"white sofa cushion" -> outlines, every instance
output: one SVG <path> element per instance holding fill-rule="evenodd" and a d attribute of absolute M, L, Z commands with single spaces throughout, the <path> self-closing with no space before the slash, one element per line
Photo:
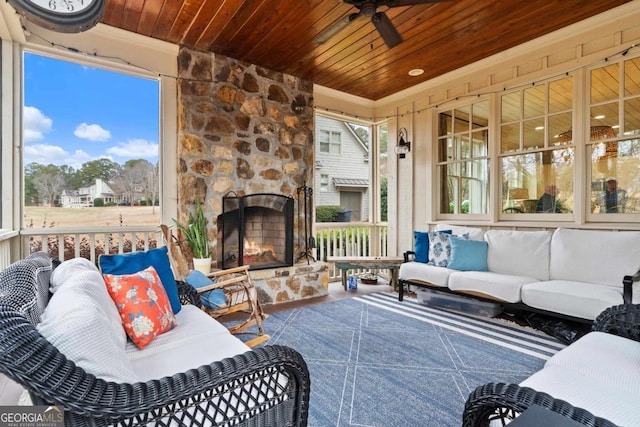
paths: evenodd
<path fill-rule="evenodd" d="M 523 285 L 537 281 L 537 279 L 532 277 L 502 274 L 501 273 L 474 271 L 457 271 L 450 275 L 448 287 L 454 291 L 461 291 L 472 292 L 486 295 L 505 302 L 514 303 L 521 301 L 521 289 Z"/>
<path fill-rule="evenodd" d="M 249 347 L 236 337 L 231 334 L 226 327 L 197 307 L 190 305 L 185 305 L 176 316 L 178 326 L 171 330 L 160 335 L 141 351 L 133 343 L 129 342 L 126 347 L 126 356 L 132 365 L 137 376 L 143 381 L 169 376 L 219 360 L 249 351 Z"/>
<path fill-rule="evenodd" d="M 87 371 L 105 380 L 123 383 L 135 382 L 137 378 L 131 364 L 126 357 L 125 342 L 122 338 L 123 330 L 121 324 L 115 329 L 110 308 L 115 305 L 107 295 L 107 302 L 102 292 L 106 293 L 104 282 L 100 274 L 90 262 L 69 260 L 64 262 L 54 270 L 55 291 L 41 317 L 41 321 L 37 326 L 38 331 L 70 360 Z M 93 270 L 98 275 L 92 274 Z"/>
<path fill-rule="evenodd" d="M 420 283 L 425 283 L 441 287 L 447 287 L 449 276 L 456 271 L 447 268 L 429 265 L 425 263 L 415 262 L 402 263 L 399 270 L 399 279 Z"/>
<path fill-rule="evenodd" d="M 552 232 L 548 231 L 522 231 L 490 230 L 485 233 L 484 239 L 488 242 L 487 266 L 489 271 L 504 274 L 531 277 L 540 280 L 549 280 L 550 243 Z"/>
<path fill-rule="evenodd" d="M 452 235 L 459 236 L 465 236 L 472 240 L 483 240 L 484 234 L 485 233 L 482 229 L 478 228 L 452 225 L 441 223 L 436 224 L 436 231 L 452 230 Z"/>
<path fill-rule="evenodd" d="M 576 371 L 581 375 L 587 376 L 603 383 L 609 384 L 634 395 L 640 397 L 640 342 L 603 332 L 590 332 L 556 354 L 547 361 L 545 366 L 557 366 Z"/>
<path fill-rule="evenodd" d="M 623 276 L 633 274 L 640 269 L 640 232 L 625 231 L 621 232 L 565 229 L 559 228 L 552 234 L 551 247 L 550 278 L 554 279 L 603 284 L 622 287 Z"/>
<path fill-rule="evenodd" d="M 522 287 L 522 302 L 529 306 L 554 312 L 585 319 L 594 320 L 602 311 L 611 306 L 623 303 L 622 288 L 613 286 L 563 280 L 553 280 L 541 282 L 531 283 Z"/>
<path fill-rule="evenodd" d="M 91 296 L 101 308 L 118 338 L 118 340 L 121 344 L 120 347 L 124 347 L 127 339 L 117 307 L 110 296 L 103 278 L 97 267 L 87 259 L 79 257 L 62 262 L 52 273 L 50 279 L 50 291 L 54 294 L 64 286 L 66 292 L 82 292 Z"/>
<path fill-rule="evenodd" d="M 575 407 L 584 408 L 596 416 L 605 418 L 619 426 L 637 426 L 640 415 L 639 395 L 630 393 L 615 385 L 610 384 L 589 376 L 584 375 L 578 371 L 564 366 L 550 365 L 532 375 L 520 384 L 549 394 L 556 399 L 565 400 Z M 627 373 L 636 381 L 640 381 L 640 376 L 637 370 Z M 600 363 L 595 357 L 592 363 Z"/>

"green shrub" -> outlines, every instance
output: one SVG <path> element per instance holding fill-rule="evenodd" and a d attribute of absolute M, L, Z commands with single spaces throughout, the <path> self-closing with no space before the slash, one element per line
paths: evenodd
<path fill-rule="evenodd" d="M 340 206 L 316 206 L 316 222 L 337 222 L 338 214 L 337 212 L 343 208 Z"/>
<path fill-rule="evenodd" d="M 93 201 L 93 206 L 96 207 L 103 207 L 104 205 L 104 199 L 102 198 L 95 198 Z"/>

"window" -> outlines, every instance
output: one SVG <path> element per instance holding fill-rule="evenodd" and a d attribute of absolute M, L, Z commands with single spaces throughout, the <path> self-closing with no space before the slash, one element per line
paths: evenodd
<path fill-rule="evenodd" d="M 26 52 L 24 58 L 23 152 L 24 176 L 24 227 L 90 227 L 124 225 L 156 225 L 160 222 L 159 197 L 159 81 L 101 69 Z"/>
<path fill-rule="evenodd" d="M 341 153 L 341 132 L 321 130 L 319 132 L 319 140 L 320 152 L 326 153 L 337 154 Z"/>
<path fill-rule="evenodd" d="M 321 174 L 320 179 L 320 191 L 326 192 L 329 191 L 329 176 L 326 174 Z"/>
<path fill-rule="evenodd" d="M 553 81 L 534 85 L 505 94 L 500 97 L 501 122 L 499 150 L 499 157 L 502 177 L 501 206 L 504 213 L 573 213 L 574 148 L 572 135 L 573 91 L 573 77 L 569 76 Z"/>
<path fill-rule="evenodd" d="M 441 184 L 439 212 L 443 214 L 486 214 L 488 210 L 489 181 L 488 138 L 489 103 L 486 99 L 472 104 L 449 110 L 438 112 L 438 159 L 437 168 Z"/>
<path fill-rule="evenodd" d="M 589 129 L 590 137 L 587 143 L 587 151 L 590 155 L 590 165 L 591 189 L 589 201 L 592 218 L 606 219 L 600 214 L 621 213 L 640 213 L 640 181 L 637 176 L 640 165 L 640 58 L 622 61 L 590 70 Z"/>

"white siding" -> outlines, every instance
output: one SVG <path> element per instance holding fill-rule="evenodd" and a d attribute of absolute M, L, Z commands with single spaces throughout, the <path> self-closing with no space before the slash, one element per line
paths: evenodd
<path fill-rule="evenodd" d="M 317 206 L 340 205 L 340 188 L 346 191 L 362 191 L 362 202 L 361 211 L 363 220 L 369 218 L 369 188 L 343 187 L 337 188 L 333 183 L 333 178 L 348 178 L 365 180 L 370 183 L 370 176 L 368 156 L 367 150 L 349 128 L 347 124 L 338 120 L 322 116 L 316 114 L 315 121 L 316 142 L 315 155 L 316 167 L 314 173 L 314 181 L 317 185 L 314 189 L 314 199 Z M 341 152 L 339 156 L 331 153 L 320 152 L 319 136 L 321 131 L 339 132 L 341 136 Z M 320 177 L 324 174 L 329 175 L 329 186 L 328 191 L 320 191 Z M 316 166 L 320 163 L 321 167 Z"/>

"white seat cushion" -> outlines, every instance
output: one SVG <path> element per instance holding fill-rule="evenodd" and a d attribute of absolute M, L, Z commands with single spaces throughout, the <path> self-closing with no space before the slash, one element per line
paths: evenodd
<path fill-rule="evenodd" d="M 562 280 L 593 283 L 622 287 L 623 276 L 634 274 L 640 267 L 640 232 L 625 231 L 621 232 L 608 231 L 564 229 L 560 228 L 553 233 L 551 244 L 550 278 L 554 280 Z"/>
<path fill-rule="evenodd" d="M 552 280 L 527 284 L 522 289 L 522 302 L 529 306 L 580 318 L 594 320 L 602 311 L 611 306 L 623 303 L 622 288 L 613 286 L 562 280 Z"/>
<path fill-rule="evenodd" d="M 557 366 L 575 371 L 582 375 L 590 377 L 600 382 L 609 384 L 619 389 L 640 397 L 640 342 L 610 334 L 602 332 L 590 332 L 569 346 L 558 352 L 546 362 L 546 366 Z"/>
<path fill-rule="evenodd" d="M 488 242 L 487 265 L 489 271 L 504 274 L 531 277 L 541 280 L 549 280 L 550 243 L 552 232 L 548 231 L 522 231 L 490 230 L 485 233 L 484 239 Z"/>
<path fill-rule="evenodd" d="M 521 288 L 526 284 L 537 281 L 537 278 L 521 276 L 502 274 L 492 272 L 470 271 L 461 271 L 450 274 L 449 281 L 449 289 L 456 291 L 469 291 L 481 293 L 506 302 L 515 303 L 521 301 Z"/>
<path fill-rule="evenodd" d="M 575 407 L 586 409 L 596 416 L 605 418 L 619 426 L 637 426 L 640 419 L 640 395 L 629 393 L 618 387 L 584 375 L 580 372 L 563 366 L 551 365 L 534 374 L 520 384 L 548 394 L 557 399 L 565 400 Z M 635 381 L 640 381 L 637 368 L 633 376 Z M 594 357 L 593 363 L 600 363 Z"/>
<path fill-rule="evenodd" d="M 145 381 L 169 376 L 208 364 L 249 351 L 249 347 L 236 337 L 231 334 L 226 327 L 195 306 L 185 305 L 176 316 L 178 326 L 170 331 L 163 333 L 142 350 L 138 349 L 133 343 L 129 342 L 126 347 L 127 356 L 141 381 Z"/>
<path fill-rule="evenodd" d="M 456 271 L 447 268 L 429 265 L 425 263 L 415 262 L 402 263 L 399 272 L 399 279 L 417 282 L 422 282 L 441 287 L 447 287 L 449 276 Z"/>

